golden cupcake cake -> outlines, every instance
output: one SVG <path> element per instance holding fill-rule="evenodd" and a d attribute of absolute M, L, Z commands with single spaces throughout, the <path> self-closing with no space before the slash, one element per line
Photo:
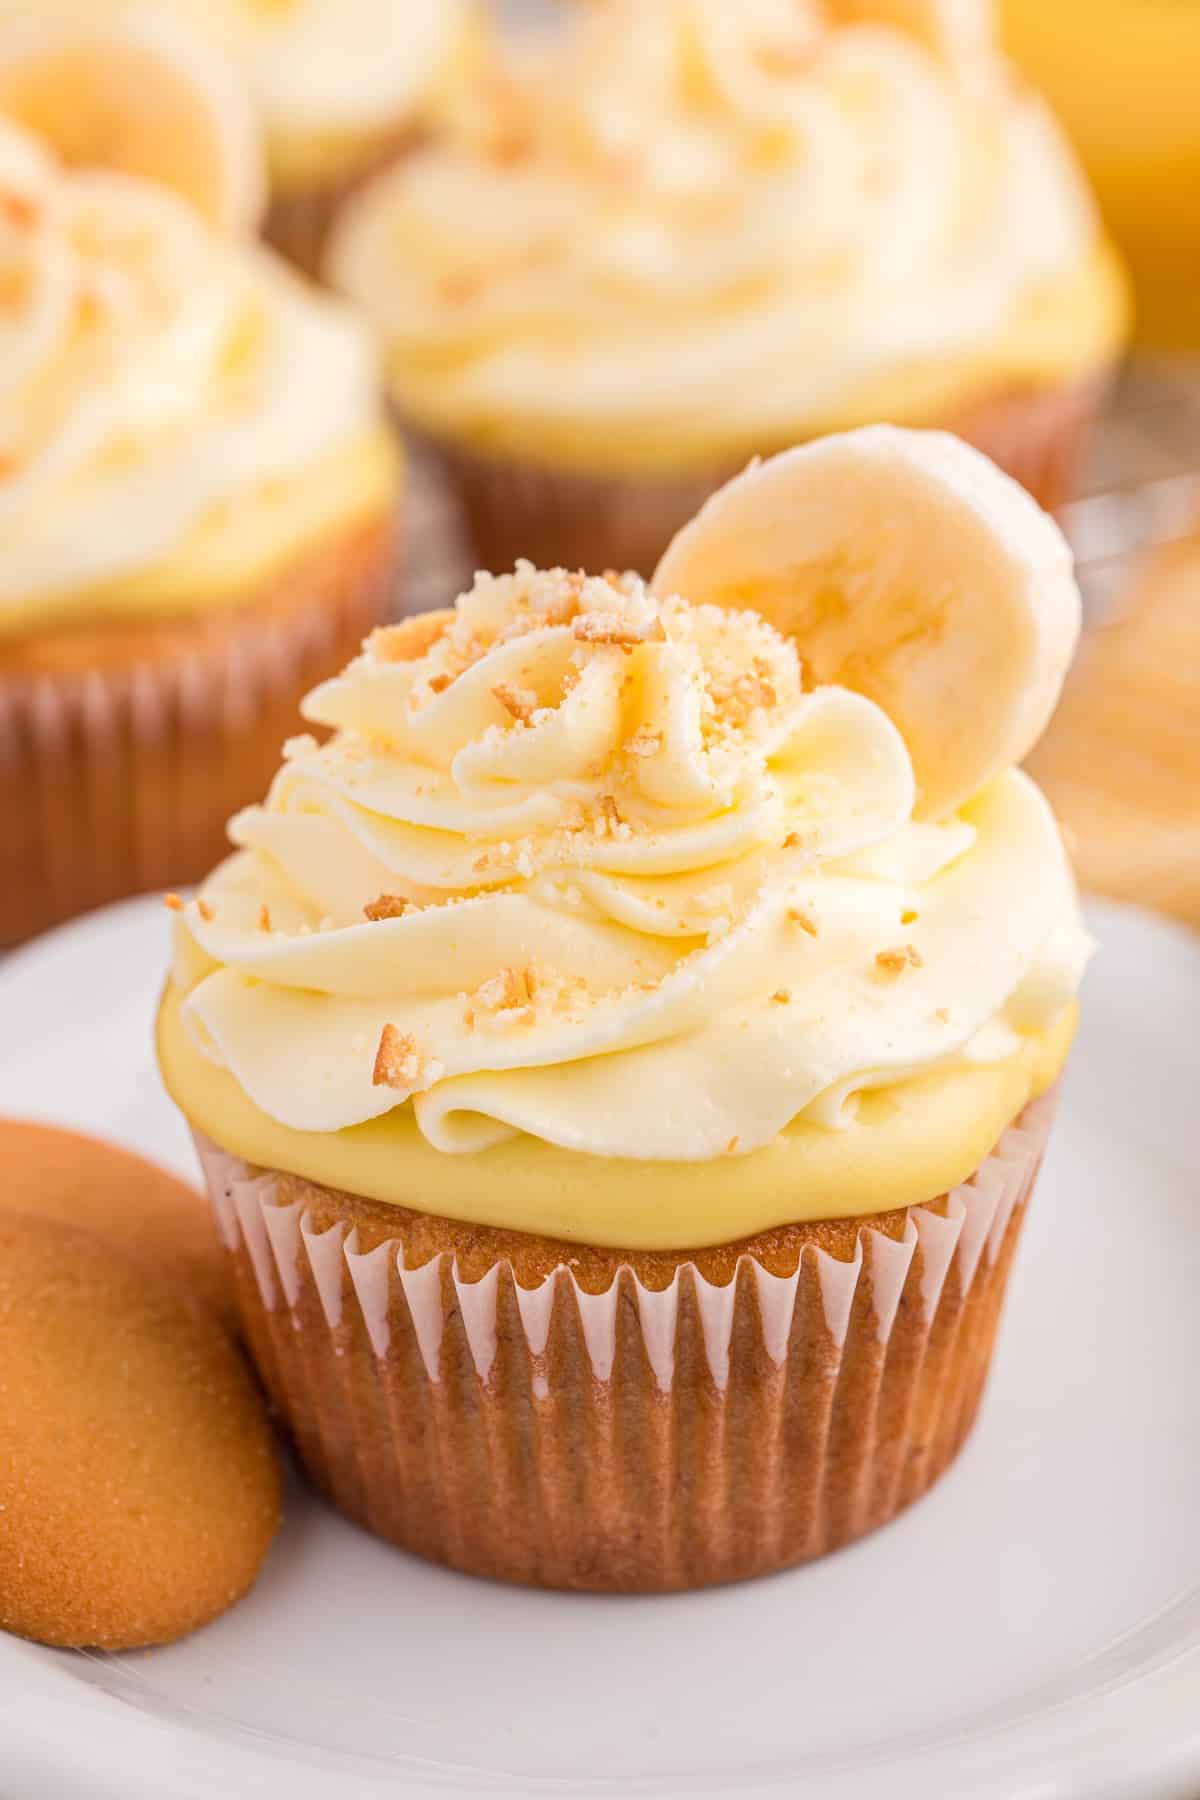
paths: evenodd
<path fill-rule="evenodd" d="M 231 203 L 220 160 L 231 140 L 173 50 L 157 39 L 90 38 L 95 84 L 59 46 L 44 72 L 32 55 L 9 93 L 24 124 L 0 112 L 0 258 L 3 316 L 0 365 L 0 945 L 125 893 L 198 878 L 220 850 L 226 816 L 267 780 L 304 690 L 347 658 L 389 608 L 396 566 L 399 466 L 377 403 L 375 352 L 367 329 L 342 304 L 320 296 L 268 252 L 216 225 Z M 141 90 L 108 79 L 131 62 L 191 110 L 176 192 L 151 178 Z M 29 127 L 34 118 L 86 140 L 89 97 L 94 100 L 98 144 L 112 144 L 124 167 L 78 167 Z"/>
<path fill-rule="evenodd" d="M 166 21 L 226 60 L 252 94 L 265 135 L 272 197 L 264 228 L 274 243 L 305 270 L 315 274 L 327 228 L 339 204 L 356 185 L 426 134 L 478 58 L 481 36 L 478 0 L 155 0 L 112 0 L 102 11 L 144 22 Z M 36 0 L 37 20 L 95 26 L 98 9 L 94 0 Z M 35 15 L 29 0 L 0 0 L 0 19 Z"/>
<path fill-rule="evenodd" d="M 387 341 L 392 392 L 402 418 L 437 445 L 460 486 L 482 564 L 499 569 L 521 554 L 547 565 L 652 569 L 668 539 L 710 491 L 748 460 L 824 432 L 879 420 L 951 428 L 978 444 L 1050 506 L 1061 497 L 1125 331 L 1125 286 L 1075 162 L 1051 117 L 994 48 L 984 6 L 758 0 L 735 6 L 704 0 L 615 0 L 577 11 L 577 30 L 537 55 L 501 52 L 439 140 L 370 186 L 345 214 L 330 245 L 330 276 L 374 315 Z"/>
<path fill-rule="evenodd" d="M 232 853 L 181 912 L 156 1037 L 164 1082 L 192 1125 L 236 1277 L 245 1335 L 314 1482 L 352 1517 L 393 1542 L 458 1568 L 538 1585 L 624 1591 L 686 1588 L 771 1571 L 824 1553 L 891 1519 L 946 1469 L 975 1419 L 1014 1250 L 1050 1124 L 1089 946 L 1054 816 L 1017 765 L 1051 712 L 1078 632 L 1079 597 L 1062 534 L 1017 485 L 949 435 L 875 427 L 816 441 L 760 465 L 716 495 L 671 547 L 654 580 L 535 570 L 480 577 L 454 607 L 381 630 L 302 710 L 330 739 L 296 738 L 265 800 L 231 821 Z"/>

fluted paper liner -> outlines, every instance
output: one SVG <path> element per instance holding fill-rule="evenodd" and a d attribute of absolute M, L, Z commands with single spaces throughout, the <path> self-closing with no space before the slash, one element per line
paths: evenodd
<path fill-rule="evenodd" d="M 688 1261 L 657 1291 L 622 1263 L 605 1292 L 587 1292 L 565 1261 L 537 1287 L 521 1288 L 507 1260 L 468 1282 L 448 1252 L 409 1269 L 399 1239 L 361 1251 L 351 1215 L 319 1231 L 309 1209 L 319 1195 L 327 1216 L 330 1192 L 289 1176 L 257 1172 L 203 1138 L 196 1139 L 222 1238 L 234 1261 L 243 1329 L 314 1483 L 353 1520 L 412 1551 L 471 1572 L 544 1586 L 619 1591 L 673 1590 L 764 1573 L 825 1553 L 884 1523 L 924 1492 L 954 1458 L 976 1416 L 1011 1261 L 1054 1111 L 1051 1095 L 1029 1106 L 970 1180 L 932 1204 L 909 1209 L 895 1239 L 864 1220 L 847 1261 L 807 1241 L 792 1274 L 773 1274 L 752 1254 L 741 1255 L 732 1281 L 718 1286 Z"/>
<path fill-rule="evenodd" d="M 364 636 L 390 613 L 397 568 L 397 542 L 390 520 L 313 552 L 244 605 L 147 629 L 128 654 L 87 665 L 0 668 L 0 948 L 94 907 L 137 892 L 198 881 L 228 849 L 224 827 L 233 812 L 261 795 L 278 766 L 281 743 L 300 728 L 298 705 L 305 692 L 357 654 Z"/>
<path fill-rule="evenodd" d="M 542 567 L 629 568 L 650 576 L 669 541 L 714 491 L 739 472 L 747 458 L 676 476 L 603 476 L 476 453 L 461 443 L 426 437 L 459 492 L 479 566 L 508 569 L 522 556 Z M 1106 373 L 1051 388 L 1002 394 L 942 421 L 1022 483 L 1044 507 L 1053 510 L 1070 497 L 1085 437 L 1099 410 L 1109 379 Z M 764 445 L 764 453 L 785 446 Z"/>

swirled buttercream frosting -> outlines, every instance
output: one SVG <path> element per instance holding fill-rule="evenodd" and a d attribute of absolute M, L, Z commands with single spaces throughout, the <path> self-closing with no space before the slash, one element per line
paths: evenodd
<path fill-rule="evenodd" d="M 1099 241 L 1092 205 L 1067 144 L 1039 100 L 1019 84 L 983 27 L 931 43 L 887 20 L 895 7 L 819 5 L 816 0 L 618 0 L 585 10 L 577 32 L 539 54 L 500 53 L 447 134 L 379 180 L 347 214 L 331 258 L 335 279 L 376 317 L 388 340 L 398 400 L 420 421 L 491 447 L 626 465 L 779 446 L 808 430 L 849 422 L 880 384 L 925 372 L 935 410 L 962 375 L 1017 382 L 1042 375 L 1026 310 L 1036 295 L 1088 268 Z M 1075 307 L 1064 360 L 1094 357 L 1093 306 Z M 906 389 L 863 413 L 891 415 Z"/>
<path fill-rule="evenodd" d="M 219 509 L 271 492 L 357 444 L 378 427 L 374 353 L 367 330 L 340 304 L 315 293 L 266 251 L 225 241 L 173 193 L 130 175 L 63 168 L 35 138 L 0 119 L 0 622 L 45 619 L 74 595 L 158 565 Z"/>
<path fill-rule="evenodd" d="M 1047 804 L 1024 774 L 1007 770 L 948 818 L 915 821 L 912 762 L 897 729 L 874 702 L 842 687 L 811 685 L 796 646 L 758 616 L 651 594 L 637 578 L 541 573 L 524 564 L 507 577 L 480 576 L 455 608 L 377 631 L 349 669 L 308 696 L 305 717 L 332 736 L 294 739 L 267 799 L 233 819 L 234 852 L 181 913 L 173 993 L 185 1056 L 225 1078 L 295 1145 L 391 1118 L 453 1163 L 520 1137 L 596 1159 L 681 1164 L 750 1162 L 796 1130 L 848 1131 L 868 1098 L 926 1076 L 1007 1064 L 1068 1012 L 1087 952 L 1066 857 Z"/>

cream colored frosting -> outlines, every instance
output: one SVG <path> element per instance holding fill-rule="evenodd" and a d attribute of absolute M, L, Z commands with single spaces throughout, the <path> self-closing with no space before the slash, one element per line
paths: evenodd
<path fill-rule="evenodd" d="M 642 438 L 690 444 L 704 426 L 730 447 L 783 445 L 808 423 L 827 423 L 849 397 L 905 369 L 986 354 L 1033 296 L 1087 264 L 1098 240 L 1093 208 L 1065 141 L 1037 97 L 1022 89 L 982 31 L 951 56 L 884 22 L 838 23 L 835 9 L 793 0 L 614 0 L 589 10 L 569 44 L 494 70 L 447 138 L 380 178 L 345 218 L 330 265 L 339 284 L 370 308 L 388 338 L 399 399 L 423 422 L 512 448 L 513 432 L 568 444 L 572 429 L 620 432 L 623 456 Z M 1087 331 L 1080 355 L 1096 354 Z"/>
<path fill-rule="evenodd" d="M 232 822 L 235 850 L 182 916 L 173 994 L 192 1059 L 230 1075 L 260 1116 L 336 1150 L 335 1134 L 390 1114 L 441 1153 L 485 1152 L 519 1135 L 590 1156 L 676 1165 L 755 1157 L 797 1125 L 834 1133 L 853 1124 L 859 1105 L 921 1077 L 1010 1064 L 1065 1016 L 1089 949 L 1053 816 L 1031 781 L 1011 769 L 938 823 L 913 821 L 913 767 L 898 731 L 874 702 L 840 687 L 806 688 L 796 647 L 756 615 L 652 596 L 635 577 L 586 579 L 522 567 L 506 578 L 481 577 L 455 609 L 376 634 L 350 669 L 309 696 L 306 718 L 335 732 L 328 744 L 295 740 L 267 799 Z M 174 1041 L 163 1064 L 184 1109 L 199 1088 Z M 579 1231 L 610 1242 L 580 1190 Z M 800 1214 L 791 1189 L 774 1199 L 783 1219 Z M 704 1217 L 704 1242 L 735 1234 Z"/>
<path fill-rule="evenodd" d="M 0 120 L 0 274 L 6 303 L 0 313 L 0 629 L 38 599 L 47 618 L 66 596 L 160 564 L 207 517 L 236 499 L 276 489 L 362 439 L 378 425 L 374 352 L 368 332 L 349 310 L 298 281 L 271 253 L 221 240 L 183 201 L 147 182 L 114 173 L 63 170 L 35 139 Z"/>
<path fill-rule="evenodd" d="M 404 118 L 427 97 L 451 55 L 469 11 L 468 0 L 153 0 L 109 0 L 103 10 L 173 16 L 228 53 L 247 76 L 270 131 L 283 133 L 370 132 Z M 36 0 L 39 16 L 96 22 L 97 0 Z M 0 0 L 0 15 L 32 10 L 14 0 Z"/>

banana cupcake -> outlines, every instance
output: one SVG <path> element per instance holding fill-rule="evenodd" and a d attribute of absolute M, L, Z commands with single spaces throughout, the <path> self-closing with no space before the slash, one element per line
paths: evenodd
<path fill-rule="evenodd" d="M 673 545 L 654 580 L 535 571 L 480 577 L 455 607 L 376 632 L 347 671 L 309 696 L 303 714 L 333 738 L 294 740 L 266 800 L 232 821 L 233 853 L 181 913 L 157 1030 L 165 1084 L 191 1123 L 235 1274 L 247 1339 L 314 1481 L 348 1515 L 397 1544 L 465 1570 L 538 1585 L 625 1591 L 682 1588 L 762 1573 L 820 1555 L 891 1519 L 945 1470 L 975 1419 L 1014 1249 L 1051 1121 L 1088 946 L 1054 816 L 1018 764 L 1052 710 L 1078 629 L 1079 598 L 1062 535 L 1019 487 L 954 438 L 875 427 L 809 444 L 760 466 L 719 493 Z"/>
<path fill-rule="evenodd" d="M 438 446 L 460 486 L 482 564 L 499 569 L 521 554 L 547 565 L 651 569 L 673 531 L 743 462 L 828 430 L 876 421 L 949 427 L 983 448 L 1048 506 L 1060 499 L 1126 329 L 1125 286 L 1074 161 L 1053 120 L 995 50 L 984 5 L 819 0 L 611 0 L 579 11 L 576 30 L 538 55 L 501 59 L 436 143 L 370 185 L 346 212 L 330 244 L 330 277 L 377 318 L 388 345 L 390 385 L 401 416 Z"/>
<path fill-rule="evenodd" d="M 265 228 L 272 242 L 307 272 L 316 273 L 327 228 L 339 204 L 367 174 L 378 170 L 428 130 L 477 59 L 482 34 L 476 0 L 159 0 L 119 0 L 105 9 L 110 19 L 117 10 L 141 21 L 165 19 L 223 56 L 251 90 L 266 135 L 271 197 Z M 0 0 L 0 15 L 95 25 L 96 0 Z"/>
<path fill-rule="evenodd" d="M 198 878 L 219 851 L 228 812 L 263 787 L 306 688 L 345 661 L 386 613 L 394 581 L 399 466 L 377 406 L 375 356 L 366 328 L 341 305 L 316 294 L 269 252 L 219 232 L 194 203 L 140 173 L 65 166 L 47 141 L 0 115 L 0 391 L 0 945 L 131 891 Z M 139 68 L 175 93 L 187 88 L 181 65 L 144 37 L 135 42 Z M 112 90 L 97 73 L 101 135 L 112 128 Z M 87 86 L 71 97 L 80 135 L 86 137 Z M 144 97 L 129 88 L 131 147 Z M 107 40 L 117 66 L 129 46 Z"/>

